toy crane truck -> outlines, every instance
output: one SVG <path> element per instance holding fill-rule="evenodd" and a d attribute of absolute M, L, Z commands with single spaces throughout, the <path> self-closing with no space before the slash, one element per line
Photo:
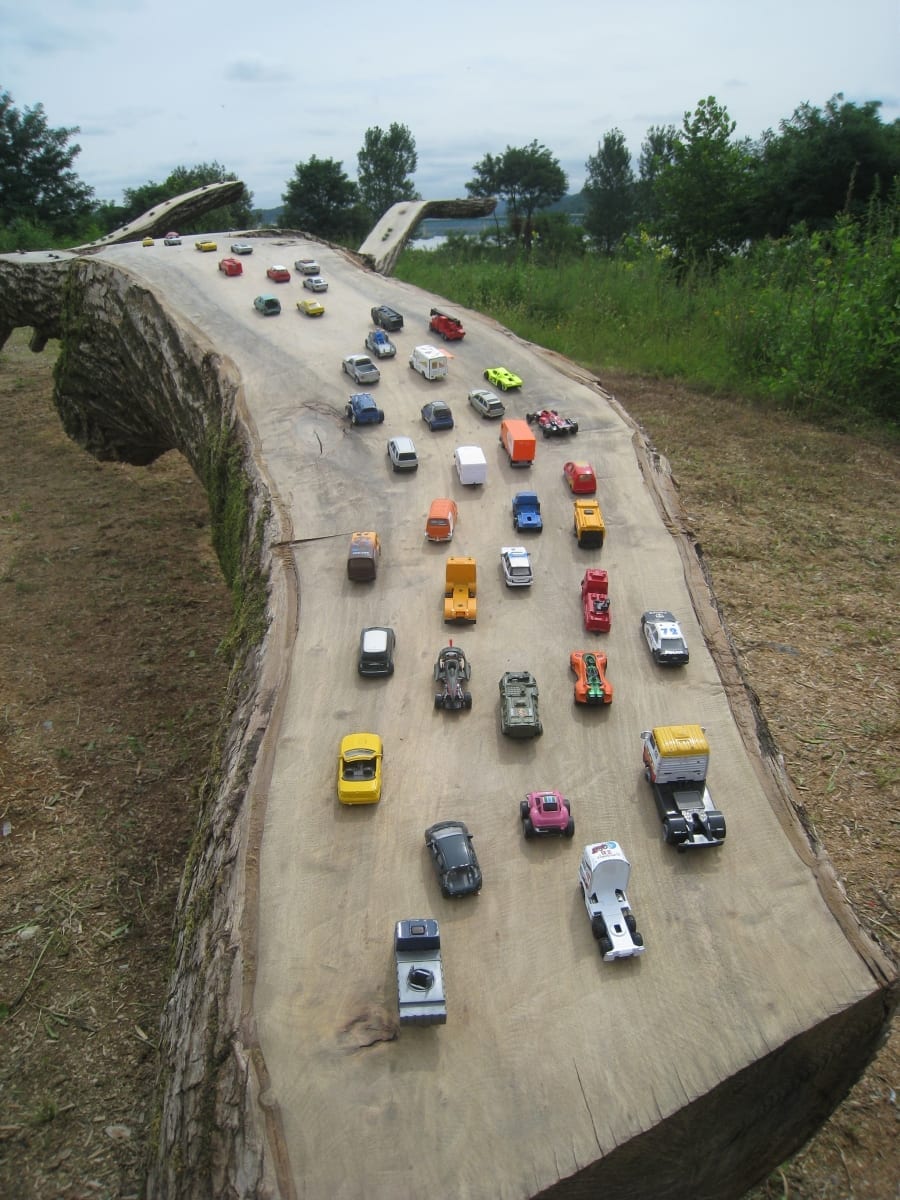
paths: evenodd
<path fill-rule="evenodd" d="M 619 844 L 611 840 L 584 846 L 579 869 L 579 880 L 592 931 L 604 961 L 640 955 L 645 951 L 643 936 L 639 933 L 626 894 L 631 868 Z"/>
<path fill-rule="evenodd" d="M 650 782 L 663 828 L 665 842 L 682 852 L 692 847 L 721 845 L 726 835 L 725 817 L 713 804 L 706 783 L 709 761 L 709 745 L 702 726 L 689 724 L 657 727 L 641 733 L 645 777 Z"/>
<path fill-rule="evenodd" d="M 419 1025 L 446 1024 L 447 1015 L 438 921 L 428 918 L 398 920 L 395 929 L 395 951 L 398 991 L 399 1025 Z"/>

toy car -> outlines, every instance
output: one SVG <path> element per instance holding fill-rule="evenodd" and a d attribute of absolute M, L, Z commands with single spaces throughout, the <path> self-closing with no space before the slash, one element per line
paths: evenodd
<path fill-rule="evenodd" d="M 404 322 L 403 316 L 395 310 L 385 305 L 372 307 L 370 315 L 373 324 L 390 332 L 399 330 L 403 328 Z"/>
<path fill-rule="evenodd" d="M 453 429 L 454 425 L 453 415 L 449 406 L 441 401 L 434 401 L 423 406 L 421 410 L 421 416 L 431 430 Z"/>
<path fill-rule="evenodd" d="M 393 358 L 397 353 L 395 345 L 383 330 L 377 329 L 369 332 L 366 337 L 365 342 L 366 349 L 377 358 Z"/>
<path fill-rule="evenodd" d="M 569 461 L 564 463 L 563 472 L 567 483 L 571 491 L 576 494 L 590 495 L 595 493 L 597 489 L 596 475 L 591 464 Z"/>
<path fill-rule="evenodd" d="M 609 840 L 584 847 L 579 870 L 579 882 L 593 933 L 604 961 L 643 954 L 645 949 L 642 935 L 638 931 L 626 893 L 631 867 L 618 842 Z"/>
<path fill-rule="evenodd" d="M 351 395 L 345 407 L 345 414 L 350 420 L 352 425 L 374 423 L 382 423 L 384 419 L 384 413 L 378 406 L 373 396 L 368 393 L 357 393 Z"/>
<path fill-rule="evenodd" d="M 236 276 L 241 275 L 243 270 L 241 262 L 237 258 L 231 257 L 226 257 L 219 261 L 218 267 L 220 271 L 229 276 Z"/>
<path fill-rule="evenodd" d="M 526 414 L 526 420 L 531 424 L 538 424 L 544 437 L 572 435 L 577 434 L 579 426 L 576 420 L 561 415 L 556 409 L 542 409 L 535 412 Z"/>
<path fill-rule="evenodd" d="M 575 500 L 573 505 L 574 517 L 573 531 L 579 546 L 583 548 L 599 548 L 603 546 L 605 537 L 605 526 L 599 505 L 595 500 Z"/>
<path fill-rule="evenodd" d="M 175 231 L 171 231 L 164 237 L 164 245 L 169 246 L 180 246 L 182 242 L 180 235 Z"/>
<path fill-rule="evenodd" d="M 216 241 L 208 239 L 195 241 L 195 249 L 202 252 L 214 252 L 218 249 Z"/>
<path fill-rule="evenodd" d="M 445 623 L 463 621 L 473 624 L 477 622 L 477 564 L 475 559 L 469 556 L 452 556 L 447 559 L 445 574 L 445 585 L 443 610 Z"/>
<path fill-rule="evenodd" d="M 380 735 L 368 733 L 347 734 L 342 740 L 340 746 L 337 776 L 337 793 L 341 804 L 365 804 L 376 803 L 381 799 L 383 743 Z"/>
<path fill-rule="evenodd" d="M 529 792 L 520 803 L 520 814 L 525 838 L 530 839 L 537 836 L 550 835 L 573 837 L 575 829 L 574 820 L 571 815 L 569 801 L 557 791 Z"/>
<path fill-rule="evenodd" d="M 392 675 L 394 671 L 394 654 L 396 643 L 395 631 L 389 627 L 369 627 L 361 631 L 358 658 L 358 673 L 365 677 Z"/>
<path fill-rule="evenodd" d="M 275 282 L 289 282 L 291 278 L 291 274 L 287 268 L 280 264 L 276 264 L 269 267 L 266 273 L 268 278 Z"/>
<path fill-rule="evenodd" d="M 306 289 L 317 293 L 328 291 L 328 283 L 319 275 L 308 275 L 304 277 L 302 286 Z"/>
<path fill-rule="evenodd" d="M 503 416 L 506 410 L 503 402 L 495 393 L 487 389 L 472 389 L 468 394 L 468 398 L 471 405 L 483 418 L 499 418 Z"/>
<path fill-rule="evenodd" d="M 529 554 L 526 548 L 521 546 L 508 546 L 501 549 L 500 559 L 505 582 L 508 587 L 524 587 L 531 586 L 533 582 L 533 571 Z"/>
<path fill-rule="evenodd" d="M 316 259 L 302 258 L 295 261 L 294 265 L 296 270 L 302 274 L 313 276 L 318 275 L 320 271 L 320 267 Z"/>
<path fill-rule="evenodd" d="M 581 651 L 572 651 L 570 655 L 570 668 L 575 673 L 574 698 L 576 703 L 591 705 L 607 705 L 612 703 L 613 695 L 613 687 L 606 677 L 607 656 L 604 652 Z"/>
<path fill-rule="evenodd" d="M 447 898 L 454 898 L 478 893 L 482 886 L 482 875 L 472 843 L 472 837 L 466 825 L 460 821 L 443 821 L 430 826 L 425 832 L 425 842 L 440 882 L 442 894 Z"/>
<path fill-rule="evenodd" d="M 437 333 L 446 341 L 462 340 L 465 335 L 465 331 L 459 319 L 442 312 L 435 308 L 431 308 L 430 313 L 429 329 Z"/>
<path fill-rule="evenodd" d="M 376 578 L 381 552 L 381 545 L 378 533 L 374 531 L 354 531 L 351 536 L 347 562 L 347 574 L 349 579 L 356 581 L 370 581 Z"/>
<path fill-rule="evenodd" d="M 447 1013 L 438 922 L 430 917 L 399 920 L 395 927 L 395 958 L 397 977 L 399 1025 L 422 1026 L 447 1023 Z"/>
<path fill-rule="evenodd" d="M 380 371 L 368 356 L 359 354 L 352 354 L 345 357 L 342 361 L 342 371 L 353 378 L 355 382 L 368 384 L 380 381 Z"/>
<path fill-rule="evenodd" d="M 472 705 L 472 696 L 465 686 L 471 677 L 471 666 L 462 650 L 451 643 L 440 651 L 433 670 L 434 681 L 439 685 L 434 697 L 434 708 L 454 710 L 470 709 Z"/>
<path fill-rule="evenodd" d="M 142 239 L 142 247 L 153 247 L 155 244 L 154 238 L 147 236 Z"/>
<path fill-rule="evenodd" d="M 666 610 L 651 610 L 643 613 L 641 617 L 641 628 L 654 661 L 661 665 L 682 665 L 689 662 L 689 652 L 686 640 L 682 632 L 680 625 L 672 613 Z"/>
<path fill-rule="evenodd" d="M 518 531 L 529 530 L 540 532 L 543 526 L 540 503 L 537 494 L 531 491 L 522 491 L 515 494 L 512 503 L 513 526 Z"/>
<path fill-rule="evenodd" d="M 483 377 L 492 385 L 499 388 L 504 392 L 512 388 L 520 388 L 524 385 L 522 379 L 510 371 L 503 367 L 492 367 L 484 370 Z"/>
<path fill-rule="evenodd" d="M 499 682 L 500 700 L 500 723 L 501 731 L 504 735 L 516 738 L 524 738 L 541 736 L 543 729 L 539 714 L 538 700 L 539 694 L 538 687 L 534 677 L 529 671 L 512 671 L 504 673 Z"/>
<path fill-rule="evenodd" d="M 608 572 L 600 569 L 588 569 L 584 575 L 581 586 L 584 626 L 589 632 L 609 632 L 611 627 L 611 612 L 608 591 Z"/>
<path fill-rule="evenodd" d="M 651 785 L 666 844 L 674 845 L 679 853 L 693 848 L 722 846 L 726 836 L 725 815 L 715 806 L 707 786 L 710 752 L 710 747 L 703 728 L 695 723 L 657 727 L 641 732 L 642 756 L 645 777 Z"/>
<path fill-rule="evenodd" d="M 394 472 L 413 471 L 418 468 L 418 460 L 416 448 L 412 439 L 405 436 L 397 436 L 387 441 L 387 452 Z"/>
<path fill-rule="evenodd" d="M 266 316 L 277 315 L 281 314 L 281 306 L 280 302 L 276 297 L 269 295 L 259 295 L 254 300 L 253 305 L 256 310 L 262 313 Z"/>
<path fill-rule="evenodd" d="M 231 253 L 237 255 L 252 255 L 253 251 L 253 247 L 250 243 L 242 241 L 231 243 Z"/>
<path fill-rule="evenodd" d="M 325 311 L 325 307 L 318 299 L 312 298 L 305 298 L 298 301 L 296 305 L 298 310 L 308 316 L 315 317 L 324 315 Z"/>

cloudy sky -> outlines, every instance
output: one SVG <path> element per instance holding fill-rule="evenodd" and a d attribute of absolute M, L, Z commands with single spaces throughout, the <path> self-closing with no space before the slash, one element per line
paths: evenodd
<path fill-rule="evenodd" d="M 583 185 L 586 159 L 613 127 L 622 130 L 635 158 L 650 126 L 675 124 L 707 95 L 714 95 L 737 123 L 736 136 L 756 138 L 806 102 L 821 108 L 836 91 L 855 102 L 880 99 L 885 123 L 900 118 L 900 0 L 515 0 L 454 0 L 412 4 L 405 0 L 284 0 L 258 5 L 240 0 L 0 0 L 0 84 L 20 110 L 42 103 L 51 128 L 79 126 L 76 172 L 101 200 L 121 201 L 124 188 L 164 179 L 174 167 L 216 160 L 244 181 L 259 208 L 277 205 L 296 164 L 314 155 L 338 160 L 353 179 L 366 128 L 399 122 L 410 127 L 418 151 L 417 190 L 427 199 L 459 197 L 482 156 L 536 140 L 549 148 L 567 172 L 573 193 Z"/>

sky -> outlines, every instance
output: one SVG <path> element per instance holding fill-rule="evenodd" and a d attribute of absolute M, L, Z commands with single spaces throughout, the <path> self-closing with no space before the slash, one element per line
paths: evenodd
<path fill-rule="evenodd" d="M 713 95 L 736 123 L 735 138 L 757 138 L 807 103 L 820 108 L 838 91 L 855 104 L 880 99 L 885 124 L 900 118 L 900 0 L 515 0 L 443 0 L 441 4 L 367 0 L 279 0 L 259 8 L 242 0 L 0 0 L 0 86 L 20 111 L 42 103 L 50 128 L 79 127 L 74 171 L 100 201 L 121 202 L 125 188 L 164 181 L 173 168 L 216 161 L 247 184 L 257 208 L 277 207 L 297 165 L 313 156 L 340 161 L 349 179 L 357 178 L 357 156 L 368 128 L 407 125 L 419 156 L 413 184 L 424 199 L 460 198 L 482 157 L 536 140 L 551 151 L 568 175 L 570 193 L 581 190 L 587 161 L 610 130 L 621 130 L 635 160 L 650 127 L 680 124 L 701 99 Z"/>

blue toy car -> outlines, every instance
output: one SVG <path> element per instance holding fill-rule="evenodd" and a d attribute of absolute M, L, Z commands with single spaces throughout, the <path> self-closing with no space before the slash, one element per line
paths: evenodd
<path fill-rule="evenodd" d="M 542 531 L 542 520 L 540 502 L 536 493 L 531 491 L 520 491 L 513 498 L 512 505 L 513 525 L 517 531 L 525 530 Z"/>
<path fill-rule="evenodd" d="M 370 393 L 351 394 L 345 409 L 345 413 L 353 425 L 372 423 L 380 423 L 384 421 L 384 412 L 378 407 L 374 398 Z"/>

